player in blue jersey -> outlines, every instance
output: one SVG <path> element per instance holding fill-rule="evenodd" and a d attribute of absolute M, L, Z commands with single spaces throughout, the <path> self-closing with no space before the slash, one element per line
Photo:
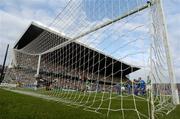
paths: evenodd
<path fill-rule="evenodd" d="M 141 95 L 145 95 L 146 91 L 146 85 L 145 81 L 141 79 L 141 78 L 140 76 L 138 80 L 139 82 L 139 88 Z"/>

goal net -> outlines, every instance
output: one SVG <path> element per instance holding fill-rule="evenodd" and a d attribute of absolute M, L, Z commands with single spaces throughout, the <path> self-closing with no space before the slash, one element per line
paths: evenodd
<path fill-rule="evenodd" d="M 67 5 L 47 27 L 33 22 L 14 47 L 13 52 L 12 60 L 5 77 L 4 83 L 15 84 L 15 89 L 23 91 L 30 91 L 34 93 L 46 95 L 57 98 L 63 103 L 70 106 L 79 107 L 85 110 L 101 114 L 110 119 L 123 119 L 134 118 L 143 119 L 158 118 L 172 111 L 178 102 L 179 97 L 177 93 L 176 85 L 169 48 L 168 39 L 163 11 L 161 0 L 146 1 L 148 0 L 70 0 Z"/>

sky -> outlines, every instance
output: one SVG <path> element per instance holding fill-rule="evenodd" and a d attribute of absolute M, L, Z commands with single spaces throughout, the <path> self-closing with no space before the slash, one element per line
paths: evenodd
<path fill-rule="evenodd" d="M 33 21 L 44 24 L 46 26 L 50 24 L 53 20 L 64 8 L 69 1 L 70 0 L 0 0 L 0 54 L 0 62 L 2 65 L 2 59 L 3 59 L 6 46 L 9 43 L 11 47 L 13 46 L 16 41 L 20 38 L 23 33 L 27 28 L 32 21 Z M 180 35 L 180 8 L 178 5 L 180 4 L 180 0 L 163 0 L 165 15 L 167 23 L 169 37 L 171 49 L 172 49 L 172 53 L 175 70 L 176 77 L 178 81 L 179 83 L 180 81 L 180 49 L 179 51 L 180 45 L 180 39 L 179 41 Z M 102 20 L 103 18 L 103 14 L 101 14 L 102 16 L 97 17 L 96 15 L 95 15 L 89 19 L 95 21 Z M 87 9 L 90 8 L 90 2 L 95 1 L 93 0 L 87 0 L 86 6 L 84 10 L 89 11 L 91 11 Z M 70 18 L 65 18 L 66 12 L 64 12 L 64 17 L 63 14 L 60 16 L 63 16 L 65 20 Z M 88 15 L 92 16 L 92 12 L 86 12 L 88 17 Z M 106 0 L 108 1 L 106 6 L 103 7 L 109 6 L 107 5 L 110 4 L 111 0 Z M 67 32 L 66 29 L 65 30 L 60 32 L 64 32 L 67 34 L 73 32 Z M 102 4 L 100 3 L 94 3 L 95 7 L 99 4 Z M 78 22 L 70 21 L 70 23 L 68 22 L 70 24 L 73 22 L 77 24 Z M 58 26 L 62 29 L 66 26 Z M 84 26 L 84 25 L 89 23 L 84 22 L 86 23 L 80 25 Z M 83 14 L 84 13 L 80 14 L 80 15 L 82 19 Z M 102 38 L 106 38 L 108 36 L 102 36 Z M 78 29 L 73 29 L 76 30 L 80 30 Z M 100 13 L 101 9 L 99 9 Z M 72 23 L 72 27 L 74 26 Z M 99 31 L 100 35 L 101 31 Z M 109 17 L 111 18 L 110 14 Z M 76 19 L 79 20 L 78 18 Z"/>

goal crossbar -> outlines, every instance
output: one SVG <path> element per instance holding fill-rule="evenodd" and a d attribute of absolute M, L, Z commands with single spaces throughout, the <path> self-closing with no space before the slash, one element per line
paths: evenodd
<path fill-rule="evenodd" d="M 50 49 L 38 55 L 43 55 L 54 51 L 60 48 L 65 46 L 71 42 L 81 38 L 89 34 L 94 32 L 107 26 L 117 22 L 129 16 L 139 12 L 149 7 L 149 5 L 153 5 L 152 4 L 151 2 L 146 2 L 148 3 L 144 5 L 135 9 L 130 11 L 131 12 L 126 13 L 123 15 L 113 20 L 110 20 L 102 24 L 98 25 L 95 27 L 91 29 L 90 30 L 83 33 L 65 42 L 58 45 L 57 46 Z"/>

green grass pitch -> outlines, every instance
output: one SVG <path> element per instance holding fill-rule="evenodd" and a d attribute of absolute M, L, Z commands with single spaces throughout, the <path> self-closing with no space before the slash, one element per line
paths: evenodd
<path fill-rule="evenodd" d="M 109 117 L 107 118 L 106 114 L 106 110 L 101 109 L 97 111 L 103 114 L 101 114 L 96 113 L 89 111 L 85 111 L 83 106 L 68 106 L 64 103 L 46 100 L 35 97 L 19 94 L 8 91 L 6 91 L 2 89 L 0 89 L 0 119 L 117 119 L 121 119 L 122 112 L 121 111 L 111 112 L 110 113 Z M 176 106 L 178 107 L 168 115 L 163 117 L 158 118 L 160 119 L 179 119 L 180 117 L 180 106 Z M 136 119 L 138 114 L 133 111 L 124 111 L 126 119 Z M 147 103 L 139 100 L 136 102 L 139 106 L 136 108 L 143 111 L 142 113 L 146 114 L 147 112 L 145 110 Z M 121 104 L 119 98 L 113 98 L 112 100 L 111 108 L 114 109 L 119 108 Z M 75 99 L 77 102 L 81 102 L 83 105 L 88 98 L 89 97 L 85 95 L 83 99 L 83 94 L 77 94 L 81 96 L 80 97 Z M 85 104 L 87 105 L 91 105 L 90 111 L 91 110 L 94 108 L 92 107 L 97 108 L 97 104 L 101 103 L 97 101 L 92 105 L 92 102 L 90 100 L 94 100 L 90 97 L 88 102 Z M 127 101 L 123 103 L 123 108 L 131 108 L 133 107 L 133 103 L 131 100 Z M 74 97 L 75 93 L 72 93 L 72 95 L 66 95 L 67 91 L 63 94 L 59 95 L 55 95 L 56 97 L 63 96 L 64 96 L 64 99 L 69 99 L 72 97 Z M 109 103 L 109 100 L 104 100 L 102 107 L 107 108 Z M 43 92 L 43 94 L 47 93 L 51 96 L 51 91 L 47 92 Z M 97 98 L 102 96 L 102 94 L 98 94 Z M 107 94 L 103 97 L 105 97 L 110 94 Z M 112 97 L 115 97 L 115 95 L 112 95 Z M 42 93 L 41 91 L 38 93 Z M 127 99 L 129 98 L 131 97 L 127 97 Z M 137 103 L 141 103 L 141 105 L 139 104 Z M 88 106 L 86 108 L 87 110 Z"/>

